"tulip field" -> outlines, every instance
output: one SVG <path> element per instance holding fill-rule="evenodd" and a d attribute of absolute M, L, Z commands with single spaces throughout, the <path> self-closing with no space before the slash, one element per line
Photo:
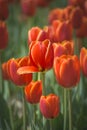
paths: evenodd
<path fill-rule="evenodd" d="M 0 130 L 87 130 L 87 0 L 0 0 Z"/>

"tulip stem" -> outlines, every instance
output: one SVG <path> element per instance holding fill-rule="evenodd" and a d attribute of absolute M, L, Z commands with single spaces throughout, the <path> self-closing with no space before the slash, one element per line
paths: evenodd
<path fill-rule="evenodd" d="M 72 108 L 71 103 L 71 90 L 68 90 L 68 103 L 69 115 L 69 130 L 72 130 L 72 111 L 71 106 Z"/>
<path fill-rule="evenodd" d="M 64 130 L 66 130 L 67 117 L 67 95 L 66 97 L 67 93 L 66 94 L 67 90 L 65 89 L 64 89 Z"/>
<path fill-rule="evenodd" d="M 23 100 L 22 98 L 23 102 L 23 130 L 27 130 L 26 121 L 26 104 L 24 92 L 24 87 L 22 90 L 22 94 Z"/>
<path fill-rule="evenodd" d="M 50 130 L 52 130 L 52 119 L 50 119 Z"/>
<path fill-rule="evenodd" d="M 43 95 L 46 95 L 45 82 L 45 72 L 42 72 L 42 82 L 43 86 L 42 91 Z"/>
<path fill-rule="evenodd" d="M 38 72 L 38 80 L 40 80 L 40 74 L 42 73 Z"/>
<path fill-rule="evenodd" d="M 2 88 L 2 70 L 1 65 L 2 67 L 1 56 L 1 50 L 0 52 L 0 93 L 2 94 L 3 89 Z"/>

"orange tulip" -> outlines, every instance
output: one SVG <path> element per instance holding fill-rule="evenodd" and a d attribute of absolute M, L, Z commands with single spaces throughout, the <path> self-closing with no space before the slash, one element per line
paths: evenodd
<path fill-rule="evenodd" d="M 57 57 L 58 55 L 58 57 L 65 54 L 66 55 L 72 55 L 74 52 L 74 46 L 73 48 L 74 44 L 72 41 L 64 41 L 61 43 L 53 43 L 54 51 L 54 57 Z"/>
<path fill-rule="evenodd" d="M 40 28 L 36 26 L 37 27 L 32 27 L 28 32 L 28 41 L 29 45 L 32 41 L 36 41 L 38 35 L 41 30 L 41 28 Z"/>
<path fill-rule="evenodd" d="M 64 56 L 57 57 L 55 58 L 54 63 L 54 70 L 56 78 L 59 84 L 66 88 L 70 88 L 73 87 L 79 82 L 80 78 L 80 63 L 78 57 L 74 55 L 75 56 L 67 55 L 62 55 Z"/>
<path fill-rule="evenodd" d="M 29 83 L 25 88 L 25 95 L 26 99 L 29 103 L 34 104 L 39 103 L 41 95 L 42 95 L 42 82 L 40 81 L 32 81 L 31 83 L 30 81 L 30 85 Z"/>
<path fill-rule="evenodd" d="M 83 47 L 81 50 L 80 55 L 80 63 L 83 74 L 87 77 L 87 49 Z"/>
<path fill-rule="evenodd" d="M 14 83 L 17 85 L 21 86 L 22 85 L 26 85 L 30 83 L 32 79 L 32 74 L 28 74 L 20 75 L 17 73 L 18 68 L 24 66 L 26 64 L 27 66 L 28 62 L 27 64 L 28 60 L 28 58 L 26 57 L 17 59 L 12 58 L 10 61 L 9 66 L 9 70 L 10 78 L 13 82 Z"/>
<path fill-rule="evenodd" d="M 55 21 L 57 22 L 53 21 L 53 25 L 52 25 L 54 29 L 54 42 L 61 42 L 65 40 L 72 40 L 72 33 L 73 29 L 72 31 L 72 26 L 70 22 L 68 21 L 60 22 L 59 20 Z M 56 25 L 56 29 L 55 27 Z M 58 24 L 57 25 L 57 23 L 58 23 Z"/>
<path fill-rule="evenodd" d="M 47 39 L 48 39 L 48 33 L 44 30 L 38 27 L 35 27 L 31 28 L 28 32 L 28 41 L 29 45 L 32 41 L 43 41 Z"/>
<path fill-rule="evenodd" d="M 8 7 L 8 1 L 6 0 L 0 0 L 0 20 L 6 20 L 8 17 L 9 12 Z"/>
<path fill-rule="evenodd" d="M 7 47 L 8 41 L 8 32 L 6 26 L 6 24 L 4 22 L 0 21 L 0 49 L 5 49 Z"/>
<path fill-rule="evenodd" d="M 41 96 L 40 101 L 40 108 L 41 112 L 45 118 L 53 118 L 57 117 L 60 111 L 60 101 L 59 97 L 53 94 L 49 94 L 48 96 Z"/>
<path fill-rule="evenodd" d="M 38 41 L 32 42 L 31 46 L 30 47 L 30 52 L 29 59 L 30 57 L 30 62 L 29 66 L 20 67 L 18 70 L 19 75 L 20 74 L 24 74 L 34 72 L 39 72 L 39 71 L 41 72 L 51 69 L 53 65 L 54 55 L 53 47 L 50 41 L 48 40 L 46 40 L 42 42 Z"/>

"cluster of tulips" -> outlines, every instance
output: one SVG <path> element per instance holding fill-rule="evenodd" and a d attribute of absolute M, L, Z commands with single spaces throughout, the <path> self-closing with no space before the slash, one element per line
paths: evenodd
<path fill-rule="evenodd" d="M 57 117 L 59 115 L 61 106 L 60 97 L 54 93 L 47 94 L 45 86 L 45 76 L 46 72 L 52 69 L 53 69 L 54 75 L 58 84 L 63 88 L 64 92 L 64 130 L 66 130 L 66 123 L 67 125 L 66 118 L 67 99 L 66 97 L 68 92 L 69 118 L 69 130 L 73 130 L 72 122 L 71 105 L 71 99 L 70 95 L 72 88 L 76 87 L 80 80 L 80 72 L 82 71 L 83 75 L 87 77 L 87 49 L 82 46 L 81 38 L 87 37 L 87 0 L 79 0 L 73 1 L 75 0 L 69 0 L 70 5 L 63 9 L 58 8 L 51 11 L 48 17 L 49 23 L 49 25 L 44 26 L 46 27 L 41 28 L 37 26 L 31 28 L 28 32 L 28 47 L 29 51 L 27 55 L 23 57 L 17 58 L 12 58 L 2 64 L 2 75 L 4 79 L 5 80 L 9 80 L 13 82 L 13 83 L 23 89 L 26 100 L 27 101 L 31 104 L 37 104 L 39 103 L 40 110 L 43 116 L 48 119 L 52 119 Z M 6 46 L 8 38 L 8 35 L 5 24 L 1 21 L 0 24 L 0 49 L 2 49 Z M 25 7 L 27 6 L 27 1 L 22 0 L 23 4 L 23 9 L 26 11 Z M 38 75 L 38 79 L 35 81 L 33 78 L 34 73 Z M 2 15 L 0 11 L 0 18 L 1 20 L 1 16 L 6 16 L 7 19 L 7 13 L 6 15 Z M 24 130 L 27 130 L 26 126 L 24 123 Z M 3 20 L 6 17 L 2 17 Z M 3 44 L 1 44 L 1 41 L 3 41 Z M 34 2 L 31 0 L 31 4 L 32 3 Z M 74 42 L 77 40 L 79 42 Z M 76 39 L 75 41 L 72 39 Z M 52 129 L 50 126 L 50 130 Z M 74 33 L 74 38 L 73 36 Z"/>

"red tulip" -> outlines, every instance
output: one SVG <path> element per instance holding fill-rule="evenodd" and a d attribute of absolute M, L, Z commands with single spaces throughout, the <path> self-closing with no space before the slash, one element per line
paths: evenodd
<path fill-rule="evenodd" d="M 36 10 L 36 4 L 35 0 L 21 0 L 21 5 L 22 11 L 25 15 L 29 16 L 33 16 L 35 14 Z"/>
<path fill-rule="evenodd" d="M 60 111 L 60 101 L 59 97 L 53 94 L 49 94 L 48 96 L 41 96 L 40 101 L 40 108 L 41 112 L 45 118 L 53 118 L 57 117 Z"/>
<path fill-rule="evenodd" d="M 34 104 L 39 103 L 41 95 L 42 95 L 42 82 L 40 81 L 32 81 L 31 83 L 30 81 L 30 85 L 29 83 L 25 88 L 25 96 L 28 102 L 32 104 Z"/>
<path fill-rule="evenodd" d="M 87 49 L 83 47 L 81 50 L 80 55 L 80 63 L 83 74 L 87 77 Z"/>
<path fill-rule="evenodd" d="M 37 6 L 40 7 L 47 7 L 51 1 L 52 0 L 36 0 Z"/>
<path fill-rule="evenodd" d="M 32 43 L 30 47 L 30 58 L 29 56 L 30 60 L 30 65 L 28 66 L 21 67 L 18 69 L 18 73 L 20 74 L 24 74 L 33 72 L 37 72 L 41 71 L 41 72 L 51 69 L 53 65 L 54 55 L 53 47 L 50 41 L 48 40 L 46 40 L 42 42 L 38 41 L 32 42 Z"/>
<path fill-rule="evenodd" d="M 0 21 L 0 49 L 5 49 L 7 47 L 8 41 L 8 32 L 6 26 L 6 24 L 4 22 Z"/>
<path fill-rule="evenodd" d="M 9 12 L 8 7 L 8 1 L 6 0 L 0 0 L 0 20 L 6 20 L 8 17 Z"/>
<path fill-rule="evenodd" d="M 75 56 L 66 55 L 62 55 L 64 56 L 57 57 L 55 58 L 54 63 L 54 70 L 56 78 L 59 84 L 66 88 L 70 88 L 73 87 L 79 82 L 80 78 L 80 63 L 78 57 L 74 55 Z"/>
<path fill-rule="evenodd" d="M 59 8 L 57 8 L 52 10 L 51 10 L 48 17 L 49 24 L 53 24 L 51 23 L 55 20 L 58 20 L 63 21 L 63 18 L 64 14 L 63 9 Z"/>
<path fill-rule="evenodd" d="M 2 75 L 4 79 L 5 80 L 9 80 L 10 78 L 8 72 L 8 62 L 6 62 L 2 64 Z"/>
<path fill-rule="evenodd" d="M 28 63 L 28 59 L 29 58 L 26 57 L 17 59 L 12 58 L 9 64 L 9 70 L 10 78 L 13 82 L 14 83 L 17 85 L 21 86 L 22 85 L 26 85 L 30 83 L 32 79 L 32 74 L 27 74 L 19 75 L 17 72 L 18 68 L 28 64 L 27 61 Z"/>
<path fill-rule="evenodd" d="M 66 55 L 72 55 L 74 52 L 74 46 L 73 48 L 74 44 L 72 41 L 64 41 L 61 43 L 53 43 L 54 51 L 54 57 L 57 57 L 58 55 L 58 57 L 65 54 Z"/>
<path fill-rule="evenodd" d="M 63 21 L 65 22 L 61 22 L 55 31 L 55 41 L 57 42 L 61 42 L 65 40 L 72 40 L 72 26 L 70 22 L 68 21 Z"/>
<path fill-rule="evenodd" d="M 87 18 L 85 17 L 84 16 L 81 27 L 80 28 L 76 30 L 76 36 L 80 38 L 82 38 L 87 37 Z"/>
<path fill-rule="evenodd" d="M 77 29 L 78 27 L 79 29 L 82 24 L 83 16 L 83 12 L 81 8 L 79 7 L 75 7 L 72 11 L 70 17 L 70 18 L 73 28 Z"/>

